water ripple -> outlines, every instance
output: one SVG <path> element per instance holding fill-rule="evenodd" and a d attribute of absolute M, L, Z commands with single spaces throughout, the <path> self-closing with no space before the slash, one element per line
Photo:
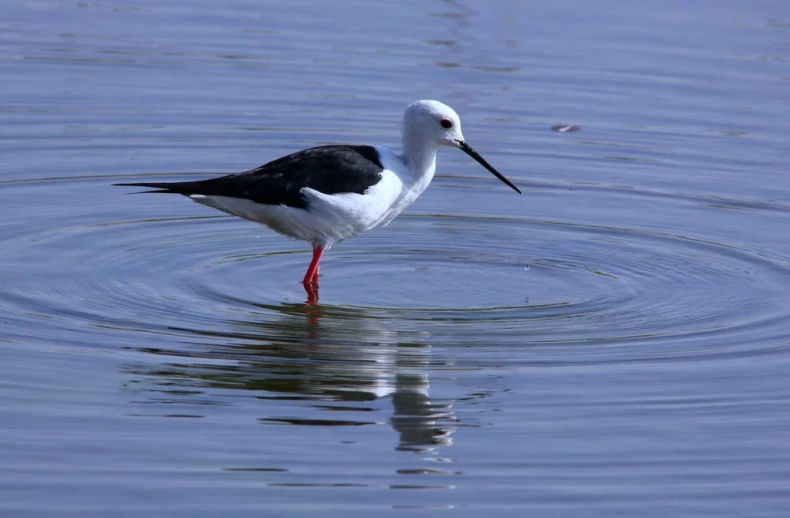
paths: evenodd
<path fill-rule="evenodd" d="M 768 354 L 784 349 L 789 333 L 783 323 L 790 311 L 784 296 L 790 285 L 785 262 L 729 244 L 653 230 L 534 219 L 433 214 L 403 216 L 389 228 L 337 246 L 327 256 L 322 279 L 322 300 L 337 328 L 355 328 L 348 323 L 361 319 L 369 323 L 336 338 L 357 343 L 375 342 L 381 321 L 396 332 L 417 333 L 423 341 L 447 346 L 490 345 L 531 348 L 530 362 L 608 362 Z M 10 317 L 36 320 L 41 338 L 62 339 L 69 336 L 69 325 L 93 329 L 84 345 L 106 346 L 109 331 L 129 337 L 145 333 L 303 341 L 305 326 L 294 321 L 309 318 L 301 304 L 304 296 L 299 280 L 310 256 L 306 248 L 258 227 L 221 216 L 135 219 L 79 225 L 83 220 L 7 238 L 3 265 L 26 271 L 20 282 L 4 285 L 0 293 L 10 307 Z M 57 251 L 61 273 L 53 273 L 49 263 L 34 260 Z M 762 336 L 756 347 L 753 336 Z"/>

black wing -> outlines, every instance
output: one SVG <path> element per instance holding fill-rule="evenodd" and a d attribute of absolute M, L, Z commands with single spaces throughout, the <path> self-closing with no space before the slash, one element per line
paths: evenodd
<path fill-rule="evenodd" d="M 370 187 L 380 181 L 383 168 L 377 150 L 371 146 L 329 145 L 303 150 L 272 161 L 253 170 L 200 181 L 163 183 L 130 183 L 114 184 L 121 186 L 135 186 L 159 189 L 151 192 L 175 193 L 188 196 L 197 194 L 241 198 L 268 205 L 283 205 L 306 209 L 308 204 L 300 192 L 302 188 L 308 187 L 325 194 L 355 193 L 362 194 Z"/>

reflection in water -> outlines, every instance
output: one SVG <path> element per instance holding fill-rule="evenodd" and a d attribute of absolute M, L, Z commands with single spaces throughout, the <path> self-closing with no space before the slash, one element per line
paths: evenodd
<path fill-rule="evenodd" d="M 189 343 L 189 350 L 145 349 L 150 353 L 191 359 L 151 367 L 147 365 L 129 366 L 129 373 L 149 379 L 136 381 L 145 387 L 146 403 L 225 405 L 228 398 L 213 398 L 210 389 L 234 389 L 250 391 L 260 400 L 297 400 L 318 402 L 298 408 L 299 412 L 310 411 L 310 416 L 276 415 L 259 418 L 261 423 L 319 426 L 360 426 L 382 424 L 371 417 L 376 409 L 364 404 L 391 395 L 394 409 L 389 423 L 400 435 L 398 450 L 426 453 L 451 443 L 452 404 L 430 400 L 427 368 L 430 362 L 429 345 L 411 333 L 392 330 L 386 312 L 324 306 L 295 304 L 278 306 L 260 306 L 257 322 L 231 321 L 231 331 L 213 330 L 176 329 L 201 338 L 199 343 Z M 347 419 L 318 417 L 315 413 L 327 411 L 361 414 L 367 417 Z"/>
<path fill-rule="evenodd" d="M 439 419 L 446 420 L 451 416 L 452 409 L 450 404 L 436 404 L 432 402 L 428 393 L 428 375 L 403 373 L 396 375 L 395 390 L 392 397 L 394 412 L 391 421 L 393 428 L 399 432 L 400 436 L 399 450 L 408 450 L 420 452 L 424 452 L 432 448 L 451 444 L 450 430 L 438 424 Z"/>

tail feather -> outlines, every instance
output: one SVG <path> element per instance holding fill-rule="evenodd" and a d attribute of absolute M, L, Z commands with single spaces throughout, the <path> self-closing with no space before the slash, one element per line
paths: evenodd
<path fill-rule="evenodd" d="M 192 193 L 189 188 L 192 182 L 156 182 L 152 183 L 121 183 L 113 184 L 113 186 L 129 186 L 150 188 L 155 190 L 145 191 L 140 191 L 130 194 L 153 193 L 164 193 L 188 195 Z"/>

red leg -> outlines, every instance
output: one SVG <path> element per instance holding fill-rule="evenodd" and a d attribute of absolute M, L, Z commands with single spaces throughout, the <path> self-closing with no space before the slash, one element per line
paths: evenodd
<path fill-rule="evenodd" d="M 306 303 L 308 306 L 317 304 L 319 297 L 319 292 L 318 285 L 313 283 L 305 283 L 304 285 L 305 291 L 307 295 L 307 299 Z"/>
<path fill-rule="evenodd" d="M 318 278 L 320 265 L 320 261 L 324 251 L 324 248 L 320 246 L 313 246 L 313 257 L 309 267 L 303 280 L 303 284 L 318 283 Z"/>
<path fill-rule="evenodd" d="M 318 246 L 313 246 L 313 258 L 309 267 L 303 280 L 303 285 L 308 296 L 307 303 L 310 304 L 316 304 L 318 301 L 318 283 L 319 277 L 320 261 L 324 251 L 324 247 Z"/>

